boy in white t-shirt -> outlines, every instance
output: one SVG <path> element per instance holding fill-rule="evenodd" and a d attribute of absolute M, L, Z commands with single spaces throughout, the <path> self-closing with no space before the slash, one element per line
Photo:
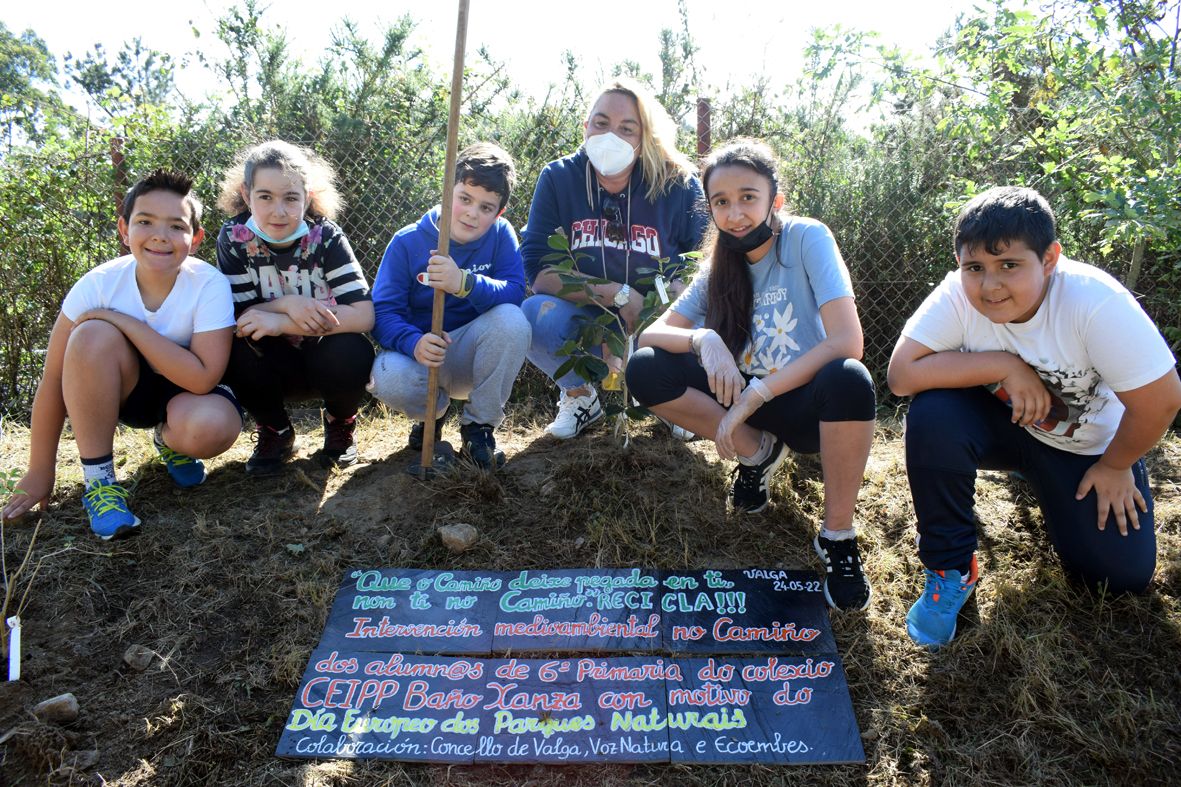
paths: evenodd
<path fill-rule="evenodd" d="M 195 486 L 205 479 L 204 467 L 196 457 L 209 458 L 231 447 L 242 426 L 241 411 L 230 389 L 218 385 L 228 360 L 235 321 L 229 283 L 216 268 L 189 256 L 202 242 L 201 205 L 193 192 L 190 177 L 159 169 L 129 188 L 118 223 L 119 234 L 131 253 L 88 271 L 67 294 L 51 334 L 43 374 L 33 403 L 29 468 L 2 512 L 3 520 L 19 517 L 39 503 L 44 509 L 54 485 L 57 448 L 65 418 L 68 414 L 83 467 L 85 487 L 82 501 L 94 533 L 105 540 L 131 533 L 141 522 L 127 507 L 127 491 L 116 482 L 112 452 L 117 422 L 140 428 L 155 428 L 154 441 L 171 477 L 181 487 Z"/>
<path fill-rule="evenodd" d="M 993 188 L 967 203 L 956 222 L 955 245 L 958 267 L 932 292 L 906 324 L 889 364 L 888 381 L 894 394 L 914 397 L 905 422 L 906 461 L 919 532 L 919 556 L 926 569 L 926 589 L 907 615 L 908 633 L 916 643 L 934 648 L 953 638 L 957 615 L 978 580 L 973 500 L 977 469 L 1017 470 L 1029 481 L 1039 501 L 1050 540 L 1068 576 L 1112 593 L 1143 592 L 1151 581 L 1156 559 L 1152 498 L 1142 457 L 1165 432 L 1181 405 L 1181 384 L 1169 346 L 1133 297 L 1118 281 L 1100 269 L 1062 257 L 1053 214 L 1045 199 L 1030 188 Z"/>

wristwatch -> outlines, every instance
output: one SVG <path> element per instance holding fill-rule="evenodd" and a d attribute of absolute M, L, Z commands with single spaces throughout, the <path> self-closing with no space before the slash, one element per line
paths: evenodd
<path fill-rule="evenodd" d="M 616 308 L 622 308 L 628 305 L 630 301 L 630 295 L 631 289 L 629 284 L 624 283 L 614 296 L 613 303 Z"/>

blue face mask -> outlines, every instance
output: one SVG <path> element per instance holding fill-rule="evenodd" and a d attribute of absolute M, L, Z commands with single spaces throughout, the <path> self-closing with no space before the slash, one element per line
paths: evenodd
<path fill-rule="evenodd" d="M 273 238 L 264 232 L 257 224 L 252 216 L 246 220 L 245 226 L 249 229 L 256 235 L 269 244 L 280 246 L 291 244 L 305 236 L 310 232 L 306 221 L 301 220 L 295 230 L 284 238 L 280 239 Z"/>

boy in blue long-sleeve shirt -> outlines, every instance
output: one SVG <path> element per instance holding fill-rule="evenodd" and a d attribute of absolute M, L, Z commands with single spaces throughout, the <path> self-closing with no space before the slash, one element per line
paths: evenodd
<path fill-rule="evenodd" d="M 373 287 L 375 324 L 372 332 L 383 350 L 374 364 L 369 389 L 377 398 L 419 422 L 411 431 L 409 446 L 418 451 L 422 446 L 429 367 L 439 367 L 439 393 L 432 417 L 439 440 L 450 398 L 467 399 L 460 420 L 462 453 L 480 468 L 491 469 L 499 462 L 493 432 L 504 419 L 504 407 L 529 345 L 532 330 L 519 307 L 525 292 L 525 277 L 518 242 L 512 226 L 503 217 L 516 177 L 510 154 L 490 143 L 478 143 L 461 151 L 457 159 L 450 231 L 450 255 L 438 255 L 440 207 L 431 208 L 418 222 L 397 231 L 386 250 Z M 445 291 L 443 337 L 430 333 L 433 296 L 436 289 Z"/>

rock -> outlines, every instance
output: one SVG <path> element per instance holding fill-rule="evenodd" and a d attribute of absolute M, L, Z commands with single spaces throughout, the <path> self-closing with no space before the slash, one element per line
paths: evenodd
<path fill-rule="evenodd" d="M 445 546 L 454 553 L 461 553 L 471 548 L 479 539 L 479 531 L 473 526 L 466 523 L 456 523 L 443 526 L 438 529 L 439 535 Z"/>
<path fill-rule="evenodd" d="M 581 548 L 585 543 L 585 538 L 580 536 L 574 542 L 575 548 Z"/>
<path fill-rule="evenodd" d="M 36 718 L 45 723 L 67 724 L 76 720 L 79 714 L 79 707 L 76 697 L 71 693 L 67 693 L 48 699 L 40 703 L 33 708 L 33 713 Z"/>
<path fill-rule="evenodd" d="M 151 650 L 139 644 L 132 644 L 126 650 L 123 655 L 123 661 L 132 669 L 141 673 L 150 666 L 155 656 Z"/>

